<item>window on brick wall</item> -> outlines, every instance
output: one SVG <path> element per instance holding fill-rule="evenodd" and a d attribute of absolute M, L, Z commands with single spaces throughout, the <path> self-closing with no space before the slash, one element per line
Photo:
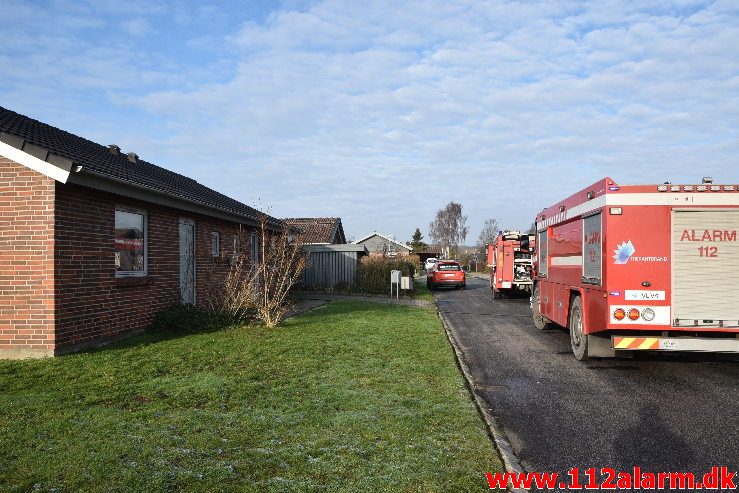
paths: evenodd
<path fill-rule="evenodd" d="M 259 250 L 260 252 L 259 243 L 259 238 L 257 233 L 251 233 L 251 254 L 250 256 L 253 263 L 259 263 Z"/>
<path fill-rule="evenodd" d="M 211 235 L 211 255 L 215 257 L 219 256 L 220 254 L 220 233 L 218 232 L 212 232 Z"/>
<path fill-rule="evenodd" d="M 116 276 L 122 277 L 129 276 L 145 276 L 147 272 L 147 215 L 145 211 L 125 208 L 116 208 L 115 215 L 115 254 Z"/>

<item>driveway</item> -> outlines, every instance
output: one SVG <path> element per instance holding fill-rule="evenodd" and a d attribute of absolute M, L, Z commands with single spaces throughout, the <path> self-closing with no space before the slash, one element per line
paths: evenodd
<path fill-rule="evenodd" d="M 526 471 L 557 471 L 563 474 L 572 467 L 608 467 L 629 471 L 635 466 L 654 472 L 687 470 L 702 474 L 715 465 L 739 469 L 739 361 L 711 355 L 640 355 L 635 359 L 604 359 L 584 364 L 575 360 L 571 353 L 568 335 L 564 330 L 538 331 L 532 324 L 528 299 L 493 300 L 486 280 L 469 278 L 467 291 L 436 291 L 435 296 L 440 311 L 450 328 L 473 378 L 474 389 L 491 410 Z"/>

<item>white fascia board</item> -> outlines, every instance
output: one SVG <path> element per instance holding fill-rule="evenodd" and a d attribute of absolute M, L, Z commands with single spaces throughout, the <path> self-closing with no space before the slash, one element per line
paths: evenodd
<path fill-rule="evenodd" d="M 66 183 L 69 176 L 70 172 L 35 157 L 4 142 L 0 141 L 0 155 L 40 173 L 62 183 Z"/>

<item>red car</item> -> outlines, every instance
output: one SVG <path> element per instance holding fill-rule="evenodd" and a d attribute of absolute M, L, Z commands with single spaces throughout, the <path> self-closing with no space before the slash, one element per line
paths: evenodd
<path fill-rule="evenodd" d="M 427 274 L 427 286 L 432 291 L 441 286 L 453 286 L 457 289 L 466 289 L 466 285 L 465 272 L 457 261 L 438 261 Z"/>

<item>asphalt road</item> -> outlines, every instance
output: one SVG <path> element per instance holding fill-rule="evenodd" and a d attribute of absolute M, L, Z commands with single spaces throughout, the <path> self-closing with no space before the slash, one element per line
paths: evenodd
<path fill-rule="evenodd" d="M 467 291 L 447 290 L 435 292 L 437 304 L 461 350 L 474 382 L 474 390 L 488 405 L 526 471 L 557 471 L 563 474 L 572 467 L 611 467 L 617 470 L 631 470 L 635 465 L 652 472 L 691 471 L 702 474 L 715 465 L 739 469 L 739 362 L 735 359 L 718 358 L 713 355 L 639 355 L 634 359 L 604 359 L 584 364 L 573 359 L 566 330 L 538 331 L 532 323 L 528 298 L 493 300 L 486 280 L 468 278 Z"/>

